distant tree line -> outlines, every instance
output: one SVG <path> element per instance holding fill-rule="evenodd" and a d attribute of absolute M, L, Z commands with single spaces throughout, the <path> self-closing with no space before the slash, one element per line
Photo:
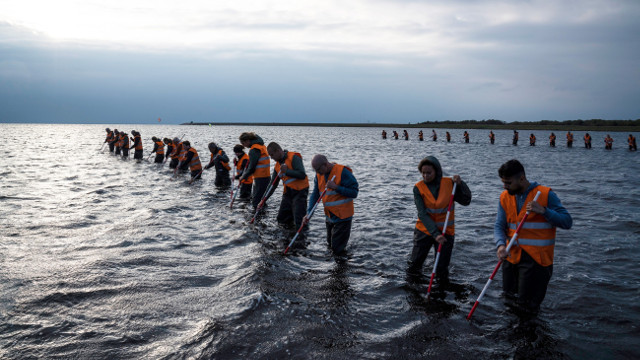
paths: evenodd
<path fill-rule="evenodd" d="M 421 122 L 418 124 L 431 125 L 429 124 L 448 125 L 460 125 L 464 124 L 475 125 L 523 125 L 527 126 L 536 125 L 547 126 L 551 125 L 556 126 L 591 126 L 595 127 L 608 126 L 640 126 L 640 119 L 632 120 L 610 120 L 596 119 L 584 120 L 580 119 L 576 120 L 566 120 L 562 121 L 550 120 L 545 120 L 526 122 L 517 121 L 508 123 L 504 121 L 495 119 L 488 119 L 484 120 L 469 120 L 455 121 L 451 120 L 437 121 L 429 121 Z"/>

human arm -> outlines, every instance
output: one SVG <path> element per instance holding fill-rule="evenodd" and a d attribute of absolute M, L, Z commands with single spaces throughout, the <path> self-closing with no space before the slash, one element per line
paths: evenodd
<path fill-rule="evenodd" d="M 293 156 L 291 163 L 292 168 L 287 168 L 286 165 L 282 165 L 282 169 L 285 176 L 301 179 L 305 179 L 306 175 L 302 159 L 298 155 Z"/>
<path fill-rule="evenodd" d="M 260 150 L 258 149 L 251 149 L 248 154 L 249 158 L 249 164 L 247 168 L 243 173 L 241 179 L 245 179 L 252 175 L 255 172 L 257 164 L 261 155 Z"/>
<path fill-rule="evenodd" d="M 317 175 L 315 178 L 314 176 L 314 181 L 313 190 L 308 201 L 308 206 L 307 213 L 308 215 L 315 204 L 318 200 L 320 195 L 318 187 Z"/>
<path fill-rule="evenodd" d="M 548 199 L 546 208 L 536 202 L 529 202 L 526 207 L 527 211 L 531 211 L 543 215 L 546 221 L 557 227 L 564 229 L 570 229 L 572 225 L 572 218 L 568 211 L 563 207 L 559 198 L 553 191 L 549 191 Z"/>
<path fill-rule="evenodd" d="M 456 191 L 454 197 L 454 201 L 464 206 L 468 206 L 471 202 L 472 196 L 471 192 L 467 184 L 461 179 L 459 175 L 455 175 L 451 178 L 457 185 Z"/>
<path fill-rule="evenodd" d="M 357 198 L 359 190 L 359 185 L 356 179 L 348 169 L 344 168 L 342 172 L 341 177 L 340 185 L 337 185 L 333 180 L 328 180 L 327 185 L 330 188 L 334 190 L 341 195 L 346 197 L 353 198 Z"/>

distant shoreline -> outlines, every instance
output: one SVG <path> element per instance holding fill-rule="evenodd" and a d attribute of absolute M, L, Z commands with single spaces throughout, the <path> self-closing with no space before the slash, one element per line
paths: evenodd
<path fill-rule="evenodd" d="M 466 129 L 509 130 L 539 130 L 562 131 L 600 131 L 623 132 L 640 132 L 640 120 L 631 121 L 631 120 L 618 121 L 614 120 L 602 120 L 603 124 L 570 124 L 562 122 L 554 123 L 542 123 L 538 122 L 526 123 L 507 123 L 465 122 L 448 123 L 438 122 L 428 122 L 412 124 L 386 123 L 292 123 L 270 122 L 252 122 L 248 123 L 232 122 L 215 122 L 207 123 L 197 122 L 183 123 L 179 125 L 245 126 L 276 126 L 321 127 L 367 127 L 399 129 L 406 128 L 430 128 Z M 632 125 L 613 125 L 609 123 L 614 122 L 632 123 Z"/>

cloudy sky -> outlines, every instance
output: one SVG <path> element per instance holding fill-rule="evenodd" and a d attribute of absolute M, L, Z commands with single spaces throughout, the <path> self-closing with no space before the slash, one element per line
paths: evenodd
<path fill-rule="evenodd" d="M 162 117 L 163 123 L 202 122 L 411 122 L 443 120 L 488 119 L 523 121 L 581 119 L 640 119 L 640 0 L 432 0 L 257 0 L 253 1 L 149 0 L 0 0 L 0 122 L 151 123 Z"/>

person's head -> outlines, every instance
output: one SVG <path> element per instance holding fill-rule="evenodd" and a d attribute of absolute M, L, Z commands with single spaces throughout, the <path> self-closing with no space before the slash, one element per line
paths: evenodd
<path fill-rule="evenodd" d="M 163 140 L 163 141 L 165 144 L 169 144 L 171 143 L 171 139 L 165 137 Z"/>
<path fill-rule="evenodd" d="M 274 160 L 278 162 L 282 161 L 284 157 L 284 152 L 280 145 L 279 144 L 275 142 L 270 142 L 267 147 L 267 151 L 270 157 Z"/>
<path fill-rule="evenodd" d="M 178 144 L 180 141 L 180 139 L 176 137 L 174 137 L 173 142 L 174 144 Z"/>
<path fill-rule="evenodd" d="M 212 142 L 208 144 L 208 149 L 209 149 L 211 153 L 217 153 L 219 148 L 215 142 Z"/>
<path fill-rule="evenodd" d="M 191 148 L 190 147 L 190 142 L 188 141 L 183 141 L 183 143 L 182 143 L 184 148 L 187 149 Z"/>
<path fill-rule="evenodd" d="M 512 159 L 503 164 L 499 169 L 498 172 L 502 182 L 503 182 L 503 188 L 511 195 L 519 193 L 523 193 L 527 188 L 530 184 L 526 178 L 525 170 L 522 164 L 516 159 Z"/>
<path fill-rule="evenodd" d="M 153 138 L 151 138 L 153 142 L 157 142 L 158 140 L 158 138 L 154 136 L 151 137 Z"/>
<path fill-rule="evenodd" d="M 106 132 L 110 132 L 110 129 L 108 128 L 106 128 Z"/>
<path fill-rule="evenodd" d="M 257 135 L 255 133 L 251 132 L 244 132 L 239 136 L 239 140 L 242 145 L 247 148 L 251 147 L 251 143 L 252 141 L 257 139 Z"/>
<path fill-rule="evenodd" d="M 423 178 L 423 181 L 428 184 L 434 181 L 440 181 L 441 176 L 440 166 L 439 162 L 434 156 L 429 156 L 422 159 L 419 163 L 417 167 Z"/>
<path fill-rule="evenodd" d="M 239 144 L 238 144 L 233 147 L 233 150 L 237 157 L 240 157 L 245 154 L 244 153 L 243 149 L 244 149 L 243 145 Z"/>
<path fill-rule="evenodd" d="M 119 133 L 117 129 L 114 129 L 114 133 L 115 135 L 119 135 Z"/>
<path fill-rule="evenodd" d="M 312 168 L 319 174 L 327 174 L 331 172 L 332 167 L 325 155 L 320 154 L 316 154 L 312 159 Z"/>
<path fill-rule="evenodd" d="M 551 134 L 552 136 L 556 136 L 555 135 L 552 131 Z"/>

